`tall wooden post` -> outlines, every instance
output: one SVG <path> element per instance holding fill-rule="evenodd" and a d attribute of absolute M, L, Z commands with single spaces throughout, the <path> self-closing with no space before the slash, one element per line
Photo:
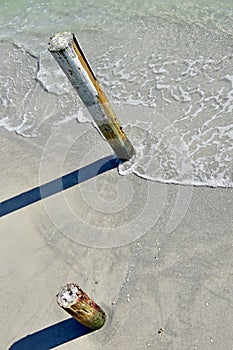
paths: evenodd
<path fill-rule="evenodd" d="M 50 38 L 50 42 L 48 48 L 51 53 L 58 63 L 68 78 L 80 97 L 84 104 L 88 109 L 99 129 L 114 151 L 119 159 L 128 160 L 135 154 L 135 149 L 127 137 L 108 100 L 105 94 L 101 88 L 85 56 L 75 35 L 69 32 L 65 32 L 63 33 L 59 33 Z"/>

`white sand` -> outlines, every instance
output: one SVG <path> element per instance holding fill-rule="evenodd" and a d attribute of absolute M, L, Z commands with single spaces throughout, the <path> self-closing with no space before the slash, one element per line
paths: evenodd
<path fill-rule="evenodd" d="M 164 189 L 166 196 L 163 202 L 163 210 L 156 223 L 137 241 L 122 247 L 109 249 L 89 248 L 71 240 L 59 231 L 51 221 L 41 201 L 1 218 L 0 273 L 1 288 L 0 307 L 1 349 L 6 349 L 19 340 L 30 334 L 40 331 L 69 317 L 66 313 L 57 306 L 55 295 L 66 282 L 76 282 L 100 305 L 104 308 L 109 317 L 106 325 L 100 330 L 66 343 L 57 348 L 65 350 L 112 349 L 116 350 L 171 349 L 183 350 L 190 349 L 232 349 L 233 343 L 232 323 L 233 283 L 232 189 L 193 188 L 189 194 L 191 201 L 187 211 L 175 230 L 167 233 L 166 228 L 177 198 L 179 186 L 151 184 L 160 191 Z M 34 144 L 32 140 L 1 130 L 2 149 L 1 156 L 1 198 L 5 200 L 39 185 L 39 170 L 42 148 Z M 115 169 L 99 176 L 100 191 L 105 199 L 111 191 L 111 184 L 122 179 Z M 96 220 L 96 225 L 101 225 L 98 212 L 91 209 L 84 211 L 84 203 L 71 208 L 82 216 L 83 222 Z M 81 184 L 66 191 L 71 207 L 81 200 L 79 191 L 85 184 Z M 140 200 L 130 202 L 131 208 L 128 214 L 137 217 L 138 209 L 145 199 L 142 194 Z M 131 175 L 127 180 L 143 188 L 146 181 Z M 61 193 L 50 198 L 55 212 Z M 119 222 L 112 220 L 103 213 L 104 225 L 113 225 Z M 91 136 L 83 147 L 91 146 L 93 140 Z M 71 128 L 77 127 L 76 122 L 71 122 Z M 161 334 L 157 333 L 161 327 L 165 328 Z M 96 179 L 90 179 L 88 183 L 91 189 L 91 183 Z M 106 155 L 111 154 L 110 150 L 106 147 Z M 69 226 L 69 221 L 64 218 L 65 225 Z M 81 128 L 89 130 L 90 124 Z M 88 187 L 85 187 L 85 196 L 88 192 Z M 136 219 L 132 219 L 132 227 Z M 155 215 L 152 208 L 151 216 Z"/>

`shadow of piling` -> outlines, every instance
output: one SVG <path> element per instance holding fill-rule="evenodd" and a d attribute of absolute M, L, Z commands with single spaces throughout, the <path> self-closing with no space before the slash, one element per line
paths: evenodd
<path fill-rule="evenodd" d="M 25 337 L 15 342 L 8 350 L 47 350 L 52 349 L 58 346 L 85 335 L 93 331 L 78 323 L 75 319 L 71 318 L 53 325 L 36 332 Z"/>
<path fill-rule="evenodd" d="M 108 171 L 115 168 L 123 161 L 119 159 L 114 155 L 111 155 L 100 159 L 90 164 L 61 177 L 53 180 L 47 183 L 35 188 L 31 189 L 16 196 L 6 200 L 0 203 L 0 217 L 11 213 L 34 203 L 40 200 L 79 184 L 90 179 Z"/>

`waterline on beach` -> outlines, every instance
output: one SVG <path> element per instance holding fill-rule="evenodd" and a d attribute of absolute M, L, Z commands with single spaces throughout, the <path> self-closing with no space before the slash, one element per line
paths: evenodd
<path fill-rule="evenodd" d="M 3 63 L 0 74 L 2 88 L 0 125 L 7 130 L 29 138 L 37 138 L 60 124 L 76 119 L 81 122 L 91 121 L 66 78 L 47 51 L 47 42 L 51 34 L 61 30 L 72 30 L 77 34 L 97 77 L 113 104 L 121 113 L 119 117 L 125 125 L 125 129 L 138 151 L 138 155 L 133 166 L 126 163 L 119 168 L 121 175 L 131 171 L 144 178 L 159 182 L 218 187 L 233 187 L 233 165 L 232 152 L 233 126 L 231 118 L 233 107 L 232 45 L 231 41 L 232 29 L 229 24 L 230 8 L 227 2 L 212 3 L 211 1 L 188 3 L 183 7 L 179 1 L 174 2 L 148 1 L 137 5 L 131 1 L 98 5 L 91 1 L 86 5 L 76 4 L 74 9 L 73 2 L 67 1 L 65 14 L 63 2 L 38 4 L 36 0 L 18 2 L 17 7 L 9 2 L 5 2 L 0 30 Z"/>

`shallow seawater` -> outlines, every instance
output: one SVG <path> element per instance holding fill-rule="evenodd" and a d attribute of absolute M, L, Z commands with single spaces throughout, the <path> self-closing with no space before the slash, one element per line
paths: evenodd
<path fill-rule="evenodd" d="M 54 60 L 47 50 L 47 43 L 51 34 L 66 30 L 73 31 L 77 36 L 100 82 L 112 103 L 129 115 L 123 120 L 126 131 L 138 151 L 136 159 L 120 166 L 120 173 L 125 174 L 132 171 L 141 177 L 167 183 L 229 187 L 233 187 L 233 47 L 232 39 L 233 31 L 232 20 L 233 11 L 229 1 L 189 1 L 184 3 L 180 1 L 93 1 L 60 1 L 46 2 L 31 0 L 6 1 L 1 5 L 0 24 L 1 66 L 0 70 L 1 98 L 0 126 L 25 137 L 38 137 L 60 123 L 66 123 L 73 119 L 90 122 L 78 98 Z"/>

